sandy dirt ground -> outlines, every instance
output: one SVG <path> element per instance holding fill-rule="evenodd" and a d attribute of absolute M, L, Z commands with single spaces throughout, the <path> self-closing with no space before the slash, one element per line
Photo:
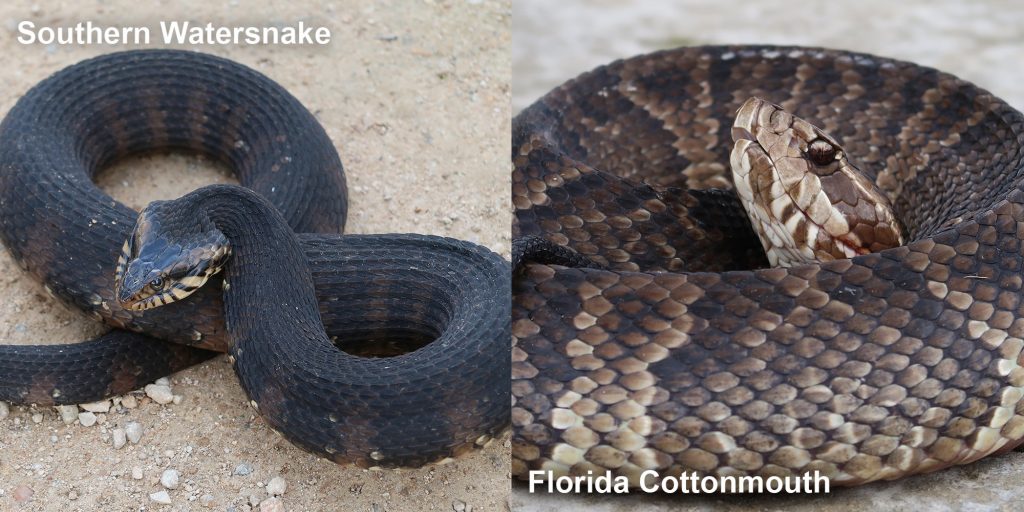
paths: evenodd
<path fill-rule="evenodd" d="M 102 25 L 143 25 L 155 28 L 160 20 L 184 20 L 230 26 L 307 23 L 329 27 L 334 35 L 329 47 L 209 46 L 191 48 L 238 60 L 277 80 L 315 113 L 339 150 L 347 172 L 351 198 L 349 228 L 352 233 L 419 232 L 469 239 L 508 257 L 509 237 L 507 144 L 510 97 L 510 2 L 447 0 L 361 2 L 250 2 L 231 0 L 150 3 L 120 1 L 4 3 L 0 9 L 0 112 L 6 112 L 30 86 L 53 72 L 87 57 L 127 48 L 119 46 L 70 47 L 17 44 L 16 23 L 28 19 L 39 25 L 65 26 L 89 19 Z M 489 447 L 448 465 L 415 470 L 372 472 L 327 463 L 298 449 L 272 432 L 251 410 L 233 372 L 223 356 L 173 376 L 170 385 L 180 404 L 158 405 L 140 392 L 97 415 L 95 426 L 66 425 L 54 408 L 0 407 L 0 510 L 210 510 L 235 511 L 260 510 L 272 478 L 283 477 L 288 486 L 279 503 L 287 510 L 411 511 L 416 510 L 504 510 L 509 486 L 508 436 Z M 4 250 L 0 255 L 0 340 L 5 343 L 72 342 L 104 331 L 101 325 L 48 296 L 42 287 L 17 268 Z M 208 183 L 234 181 L 229 174 L 195 157 L 170 155 L 126 161 L 102 174 L 100 186 L 119 200 L 138 209 L 154 199 L 171 198 Z M 115 449 L 113 433 L 134 421 L 144 429 L 141 442 Z M 179 472 L 179 486 L 168 491 L 158 480 L 168 468 Z M 170 505 L 152 502 L 150 494 L 167 490 Z"/>
<path fill-rule="evenodd" d="M 790 0 L 767 0 L 758 2 L 683 0 L 668 2 L 653 0 L 603 1 L 569 0 L 555 4 L 541 0 L 516 0 L 513 12 L 513 111 L 519 111 L 552 88 L 582 72 L 617 59 L 661 49 L 687 45 L 761 43 L 824 46 L 872 53 L 908 60 L 949 71 L 983 86 L 1018 108 L 1024 108 L 1024 68 L 1018 64 L 1024 52 L 1024 10 L 1019 2 L 994 0 L 989 2 L 871 0 L 854 2 L 802 2 Z M 524 485 L 515 484 L 509 507 L 520 512 L 562 512 L 570 510 L 612 512 L 636 510 L 677 511 L 702 510 L 784 510 L 826 512 L 848 510 L 1021 510 L 1024 506 L 1020 483 L 1024 468 L 1024 452 L 1013 453 L 937 473 L 834 492 L 829 496 L 751 497 L 654 496 L 641 494 L 608 497 L 594 496 L 530 495 Z"/>

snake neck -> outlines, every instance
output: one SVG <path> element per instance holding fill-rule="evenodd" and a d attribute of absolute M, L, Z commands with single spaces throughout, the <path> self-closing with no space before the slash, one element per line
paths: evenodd
<path fill-rule="evenodd" d="M 229 185 L 212 185 L 198 190 L 182 198 L 182 210 L 193 211 L 199 224 L 212 223 L 230 241 L 232 256 L 224 271 L 224 290 L 225 312 L 232 345 L 237 345 L 239 340 L 266 339 L 303 333 L 312 336 L 320 335 L 326 340 L 317 305 L 314 286 L 306 258 L 294 233 L 280 213 L 263 197 L 246 188 Z"/>

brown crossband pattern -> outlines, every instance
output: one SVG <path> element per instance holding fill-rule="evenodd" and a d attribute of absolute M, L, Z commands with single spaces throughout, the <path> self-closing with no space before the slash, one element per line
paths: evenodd
<path fill-rule="evenodd" d="M 524 477 L 530 470 L 545 469 L 556 475 L 613 472 L 637 484 L 641 471 L 655 468 L 663 477 L 689 471 L 710 475 L 797 475 L 817 470 L 842 486 L 930 471 L 1012 449 L 1024 438 L 1024 315 L 1021 268 L 1024 257 L 1024 188 L 1021 181 L 1024 116 L 987 92 L 953 76 L 913 64 L 854 53 L 797 47 L 700 47 L 666 51 L 613 63 L 561 85 L 516 117 L 512 130 L 514 237 L 542 237 L 605 265 L 607 270 L 524 263 L 513 274 L 513 474 Z M 817 126 L 890 198 L 907 243 L 847 259 L 770 269 L 734 195 L 687 189 L 732 187 L 728 176 L 734 115 L 750 97 L 760 97 Z"/>

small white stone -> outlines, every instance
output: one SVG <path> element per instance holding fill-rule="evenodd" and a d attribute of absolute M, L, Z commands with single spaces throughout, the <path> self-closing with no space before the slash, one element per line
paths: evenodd
<path fill-rule="evenodd" d="M 121 399 L 121 405 L 128 409 L 135 409 L 138 405 L 137 399 L 132 395 L 127 395 Z"/>
<path fill-rule="evenodd" d="M 91 412 L 85 412 L 79 413 L 78 419 L 82 426 L 89 427 L 96 424 L 97 418 L 95 414 Z"/>
<path fill-rule="evenodd" d="M 157 379 L 154 383 L 155 385 L 168 387 L 170 386 L 170 382 L 168 378 L 166 377 L 162 377 Z"/>
<path fill-rule="evenodd" d="M 77 406 L 73 405 L 62 405 L 56 407 L 64 423 L 69 425 L 75 422 L 78 418 L 78 410 Z"/>
<path fill-rule="evenodd" d="M 128 441 L 133 444 L 137 444 L 141 439 L 143 432 L 143 427 L 139 423 L 135 422 L 130 422 L 125 425 L 125 430 Z"/>
<path fill-rule="evenodd" d="M 0 420 L 7 418 L 9 414 L 9 407 L 7 403 L 2 401 L 0 401 Z"/>
<path fill-rule="evenodd" d="M 164 405 L 171 403 L 174 397 L 170 387 L 154 384 L 145 385 L 145 392 L 151 399 L 159 404 Z"/>
<path fill-rule="evenodd" d="M 104 400 L 85 404 L 79 404 L 80 408 L 86 411 L 94 413 L 104 413 L 109 412 L 111 405 L 110 400 Z"/>
<path fill-rule="evenodd" d="M 184 398 L 180 395 L 174 395 L 172 399 L 172 401 L 174 405 L 178 405 L 182 403 L 183 399 Z"/>
<path fill-rule="evenodd" d="M 260 512 L 285 512 L 284 502 L 279 498 L 275 497 L 271 497 L 263 501 L 259 504 L 259 508 Z"/>
<path fill-rule="evenodd" d="M 176 489 L 179 484 L 179 476 L 177 471 L 172 469 L 168 469 L 163 472 L 160 478 L 160 482 L 162 486 L 168 489 Z"/>
<path fill-rule="evenodd" d="M 33 413 L 31 417 L 32 421 L 37 424 L 41 423 L 43 419 L 43 415 L 40 413 Z"/>
<path fill-rule="evenodd" d="M 127 441 L 126 432 L 123 428 L 115 428 L 112 432 L 113 447 L 116 449 L 120 449 L 125 446 Z"/>
<path fill-rule="evenodd" d="M 171 504 L 171 500 L 169 494 L 165 491 L 158 491 L 160 492 L 153 493 L 149 495 L 151 501 L 155 502 L 155 503 L 167 505 Z"/>
<path fill-rule="evenodd" d="M 135 466 L 137 467 L 133 467 L 131 471 L 131 475 L 134 480 L 142 480 L 144 476 L 143 470 L 141 467 Z"/>
<path fill-rule="evenodd" d="M 269 496 L 278 496 L 283 495 L 286 491 L 287 487 L 286 480 L 279 476 L 272 478 L 265 488 Z"/>
<path fill-rule="evenodd" d="M 207 508 L 212 508 L 215 499 L 213 495 L 208 494 L 204 494 L 200 499 L 200 503 Z"/>

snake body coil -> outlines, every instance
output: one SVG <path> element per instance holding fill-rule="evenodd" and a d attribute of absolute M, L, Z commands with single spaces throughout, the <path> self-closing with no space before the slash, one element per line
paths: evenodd
<path fill-rule="evenodd" d="M 514 237 L 536 247 L 539 238 L 575 254 L 548 248 L 540 258 L 513 258 L 513 473 L 520 476 L 541 468 L 556 475 L 615 472 L 637 485 L 642 471 L 653 468 L 665 477 L 691 471 L 711 475 L 797 475 L 817 470 L 842 486 L 893 478 L 965 463 L 1018 446 L 1024 436 L 1024 310 L 1021 273 L 1024 256 L 1023 116 L 987 91 L 934 69 L 868 55 L 812 48 L 742 46 L 685 48 L 636 57 L 596 69 L 557 88 L 518 115 L 512 125 Z M 731 120 L 742 103 L 755 95 L 777 104 L 828 132 L 889 197 L 906 233 L 906 245 L 848 259 L 770 269 L 736 197 L 702 188 L 728 188 Z M 576 257 L 603 268 L 565 268 Z"/>
<path fill-rule="evenodd" d="M 291 274 L 243 261 L 234 263 L 254 273 L 234 283 L 237 307 L 228 312 L 237 325 L 248 325 L 289 301 L 320 310 L 302 312 L 305 319 L 319 318 L 340 347 L 393 341 L 422 348 L 388 359 L 349 357 L 375 372 L 353 372 L 353 365 L 323 367 L 326 348 L 309 344 L 300 332 L 275 332 L 276 343 L 236 357 L 235 366 L 252 401 L 272 426 L 290 433 L 299 445 L 340 462 L 369 466 L 419 465 L 454 455 L 486 441 L 507 424 L 508 322 L 507 263 L 488 250 L 465 242 L 423 235 L 339 235 L 345 224 L 346 190 L 341 163 L 331 142 L 313 116 L 297 100 L 265 76 L 228 60 L 191 52 L 159 50 L 111 54 L 79 63 L 46 79 L 20 99 L 0 127 L 0 235 L 17 262 L 45 284 L 52 293 L 118 328 L 96 339 L 72 345 L 0 346 L 0 399 L 20 403 L 80 403 L 135 389 L 144 383 L 209 357 L 211 351 L 237 350 L 238 333 L 225 328 L 221 283 L 210 283 L 178 303 L 141 312 L 122 308 L 114 292 L 115 265 L 138 214 L 100 191 L 91 180 L 98 170 L 125 156 L 157 150 L 179 150 L 202 154 L 234 170 L 241 183 L 268 199 L 297 234 L 298 251 L 284 252 L 294 258 Z M 307 264 L 319 305 L 285 294 Z M 325 407 L 349 399 L 350 409 Z M 313 415 L 310 403 L 326 405 Z"/>

